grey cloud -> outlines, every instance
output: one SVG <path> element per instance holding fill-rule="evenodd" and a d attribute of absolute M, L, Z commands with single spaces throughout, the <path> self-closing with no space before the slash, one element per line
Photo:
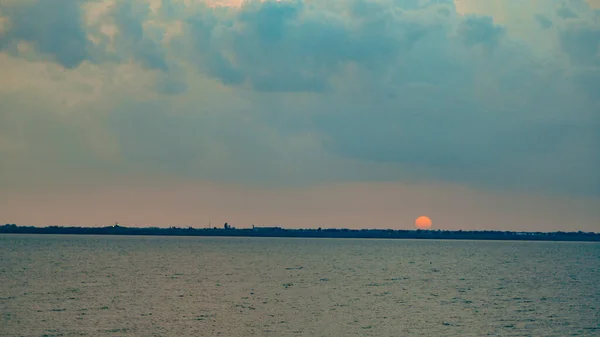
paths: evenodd
<path fill-rule="evenodd" d="M 161 31 L 144 31 L 143 24 L 149 15 L 146 7 L 124 3 L 113 12 L 121 30 L 112 62 L 133 57 L 148 68 L 162 70 L 154 89 L 165 94 L 182 94 L 186 88 L 183 64 L 191 63 L 201 72 L 232 88 L 232 92 L 250 101 L 244 112 L 223 102 L 219 110 L 204 105 L 206 97 L 191 105 L 175 108 L 161 101 L 123 104 L 110 116 L 109 127 L 118 139 L 126 161 L 152 170 L 211 179 L 272 181 L 334 179 L 383 180 L 409 175 L 488 187 L 533 190 L 545 192 L 600 195 L 599 122 L 599 101 L 593 91 L 600 86 L 597 56 L 597 29 L 584 2 L 573 5 L 579 18 L 566 20 L 548 17 L 555 29 L 539 30 L 540 34 L 556 34 L 565 55 L 570 56 L 571 66 L 561 62 L 562 55 L 540 55 L 524 42 L 515 41 L 491 17 L 458 15 L 450 1 L 403 0 L 399 1 L 376 1 L 321 2 L 309 5 L 300 1 L 252 3 L 237 11 L 220 11 L 201 6 L 192 10 L 181 7 L 181 3 L 163 1 L 162 18 L 184 22 L 184 33 L 170 42 L 170 50 L 165 50 Z M 388 170 L 365 169 L 356 174 L 344 174 L 345 167 L 322 164 L 323 157 L 384 167 Z M 295 136 L 309 143 L 297 145 Z M 349 6 L 342 16 L 338 6 Z"/>
<path fill-rule="evenodd" d="M 260 39 L 259 43 L 263 42 L 270 43 L 279 41 L 287 35 L 288 23 L 297 18 L 300 11 L 302 11 L 303 1 L 297 1 L 275 2 L 267 2 L 263 3 L 253 2 L 246 6 L 239 16 L 239 20 L 246 24 L 246 28 L 254 31 L 255 36 Z"/>
<path fill-rule="evenodd" d="M 39 0 L 30 2 L 10 4 L 2 7 L 2 11 L 9 19 L 9 30 L 2 38 L 0 42 L 0 48 L 12 50 L 15 54 L 15 45 L 22 40 L 33 43 L 42 54 L 51 55 L 57 63 L 69 69 L 77 68 L 84 60 L 99 63 L 108 61 L 117 62 L 132 56 L 147 68 L 168 71 L 165 53 L 160 45 L 160 37 L 148 37 L 142 26 L 148 15 L 148 5 L 139 3 L 133 0 L 119 1 L 114 11 L 113 16 L 119 29 L 116 39 L 117 49 L 115 53 L 107 51 L 108 39 L 97 45 L 89 40 L 87 34 L 96 28 L 86 26 L 82 20 L 82 5 L 90 1 L 82 0 L 55 0 L 51 1 Z"/>
<path fill-rule="evenodd" d="M 226 84 L 239 84 L 248 83 L 256 89 L 267 91 L 319 91 L 326 87 L 327 77 L 320 72 L 332 73 L 327 67 L 335 68 L 338 58 L 334 56 L 327 58 L 327 54 L 342 44 L 346 33 L 342 27 L 336 27 L 337 23 L 318 20 L 308 20 L 302 21 L 294 20 L 303 7 L 302 2 L 279 2 L 255 3 L 247 6 L 237 19 L 243 29 L 236 29 L 218 20 L 213 12 L 203 11 L 187 20 L 196 51 L 197 65 L 208 73 L 219 78 Z"/>
<path fill-rule="evenodd" d="M 600 66 L 600 26 L 597 22 L 577 21 L 569 23 L 564 30 L 561 31 L 560 36 L 560 42 L 564 51 L 571 59 L 573 61 L 579 64 L 592 64 Z"/>
<path fill-rule="evenodd" d="M 153 168 L 158 169 L 184 168 L 195 160 L 194 154 L 200 152 L 207 142 L 202 140 L 207 130 L 206 126 L 200 128 L 201 124 L 192 122 L 198 117 L 188 115 L 180 116 L 166 105 L 146 104 L 141 103 L 134 106 L 120 107 L 123 111 L 113 114 L 110 123 L 119 139 L 124 155 L 132 162 L 151 163 Z"/>
<path fill-rule="evenodd" d="M 566 19 L 577 18 L 578 16 L 576 13 L 564 4 L 561 7 L 556 10 L 556 15 L 564 19 Z"/>
<path fill-rule="evenodd" d="M 30 94 L 16 93 L 11 95 L 0 94 L 0 135 L 2 142 L 0 149 L 0 189 L 15 187 L 19 189 L 33 187 L 38 188 L 55 183 L 54 179 L 60 186 L 64 181 L 65 177 L 72 179 L 83 177 L 90 179 L 108 178 L 117 171 L 113 162 L 104 155 L 94 151 L 96 147 L 94 142 L 99 140 L 89 136 L 91 130 L 96 130 L 98 125 L 89 125 L 89 119 L 83 114 L 77 114 L 66 116 L 57 116 L 56 110 L 61 108 L 56 104 L 46 104 L 36 98 L 32 98 Z M 10 143 L 16 147 L 11 148 Z"/>
<path fill-rule="evenodd" d="M 459 35 L 467 46 L 484 45 L 489 47 L 493 47 L 498 43 L 504 32 L 504 28 L 494 24 L 492 17 L 469 15 L 465 20 L 460 23 L 459 30 Z"/>
<path fill-rule="evenodd" d="M 418 10 L 407 12 L 383 3 L 352 1 L 352 12 L 355 17 L 344 18 L 332 10 L 308 8 L 300 1 L 288 2 L 256 2 L 246 6 L 235 20 L 235 26 L 228 21 L 221 22 L 213 11 L 201 11 L 187 21 L 195 47 L 197 64 L 208 73 L 219 78 L 228 84 L 248 84 L 259 91 L 290 92 L 307 91 L 321 92 L 330 89 L 330 77 L 340 73 L 342 66 L 355 62 L 369 71 L 382 74 L 389 70 L 388 65 L 392 64 L 428 34 L 443 28 L 442 24 L 429 22 L 445 22 L 452 7 L 437 2 L 429 7 L 417 6 L 420 2 L 412 1 L 400 1 Z"/>
<path fill-rule="evenodd" d="M 546 192 L 568 191 L 572 193 L 597 194 L 600 190 L 600 182 L 592 177 L 600 165 L 600 160 L 595 150 L 600 146 L 597 135 L 600 125 L 558 121 L 532 120 L 527 116 L 480 104 L 449 94 L 428 91 L 426 99 L 417 90 L 403 94 L 391 102 L 377 102 L 377 106 L 368 103 L 354 106 L 339 104 L 327 107 L 328 112 L 323 112 L 315 123 L 327 136 L 326 148 L 337 154 L 367 161 L 413 165 L 413 169 L 444 180 L 497 188 L 535 190 Z M 571 156 L 570 142 L 573 138 L 579 138 L 577 159 L 564 159 Z M 547 106 L 531 105 L 522 109 L 551 109 Z"/>
<path fill-rule="evenodd" d="M 350 40 L 345 53 L 337 61 L 351 60 L 368 69 L 373 78 L 360 78 L 365 89 L 360 97 L 350 97 L 330 103 L 326 100 L 305 107 L 313 117 L 310 129 L 320 131 L 326 149 L 340 156 L 373 162 L 413 165 L 413 169 L 441 179 L 490 187 L 591 194 L 600 193 L 600 184 L 592 172 L 600 168 L 600 162 L 596 156 L 598 124 L 589 119 L 588 109 L 593 109 L 581 95 L 564 93 L 563 83 L 573 83 L 567 72 L 558 65 L 541 63 L 527 46 L 506 40 L 504 28 L 496 25 L 490 17 L 468 16 L 459 22 L 456 40 L 452 33 L 452 20 L 444 25 L 427 25 L 422 21 L 411 22 L 405 19 L 414 13 L 397 13 L 373 4 L 358 10 L 366 13 L 360 28 L 345 35 L 370 37 Z M 494 49 L 494 55 L 481 54 L 462 48 L 461 44 L 467 47 L 479 45 Z M 498 97 L 496 101 L 481 99 L 472 93 L 478 90 Z M 574 159 L 568 144 L 578 143 L 578 155 Z M 376 76 L 378 68 L 387 69 L 386 76 Z M 351 49 L 362 42 L 366 48 Z M 379 63 L 371 69 L 370 62 L 375 60 Z M 487 74 L 478 80 L 478 73 Z M 568 47 L 569 52 L 575 52 L 574 48 Z M 278 128 L 291 126 L 278 124 Z M 364 54 L 353 52 L 360 49 Z"/>
<path fill-rule="evenodd" d="M 600 13 L 597 11 L 587 13 L 585 18 L 570 20 L 559 30 L 558 39 L 563 52 L 569 57 L 573 69 L 571 70 L 572 76 L 581 91 L 587 92 L 591 101 L 596 104 L 596 108 L 593 109 L 600 118 L 600 97 L 597 95 L 600 90 Z"/>
<path fill-rule="evenodd" d="M 160 101 L 142 102 L 132 100 L 131 102 L 121 105 L 118 112 L 113 114 L 109 120 L 110 128 L 118 140 L 123 154 L 131 164 L 140 170 L 140 174 L 166 173 L 193 178 L 208 177 L 214 181 L 233 181 L 245 183 L 260 183 L 281 184 L 290 178 L 290 167 L 281 167 L 284 154 L 279 151 L 277 141 L 283 142 L 283 139 L 274 137 L 273 130 L 265 128 L 258 123 L 258 117 L 238 108 L 228 109 L 198 106 L 186 106 L 174 108 Z M 195 114 L 189 114 L 190 110 L 194 110 Z"/>
<path fill-rule="evenodd" d="M 185 80 L 184 74 L 182 74 L 183 70 L 176 71 L 172 66 L 170 71 L 165 73 L 161 73 L 157 79 L 156 84 L 156 91 L 159 93 L 169 95 L 176 95 L 185 93 L 188 89 L 188 85 Z"/>
<path fill-rule="evenodd" d="M 552 27 L 553 26 L 553 22 L 548 18 L 545 16 L 540 14 L 536 14 L 535 17 L 536 20 L 542 29 L 548 29 Z"/>
<path fill-rule="evenodd" d="M 149 12 L 149 5 L 131 1 L 121 1 L 115 10 L 114 17 L 120 33 L 117 37 L 118 51 L 120 52 L 127 51 L 144 66 L 150 69 L 155 69 L 163 71 L 168 71 L 168 67 L 164 48 L 159 45 L 161 41 L 161 36 L 152 36 L 144 31 L 143 22 L 147 19 Z"/>
<path fill-rule="evenodd" d="M 38 1 L 31 3 L 24 3 L 0 8 L 10 19 L 10 29 L 4 36 L 0 45 L 6 47 L 21 40 L 36 44 L 40 52 L 53 56 L 57 62 L 67 68 L 74 68 L 89 57 L 90 44 L 84 31 L 81 20 L 81 1 L 73 0 L 57 0 L 53 1 Z"/>

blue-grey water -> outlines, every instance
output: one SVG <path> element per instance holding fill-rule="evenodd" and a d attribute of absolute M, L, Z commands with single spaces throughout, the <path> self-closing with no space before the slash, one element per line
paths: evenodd
<path fill-rule="evenodd" d="M 0 235 L 0 336 L 482 336 L 600 336 L 600 244 L 585 243 L 449 241 L 330 239 L 239 238 Z"/>

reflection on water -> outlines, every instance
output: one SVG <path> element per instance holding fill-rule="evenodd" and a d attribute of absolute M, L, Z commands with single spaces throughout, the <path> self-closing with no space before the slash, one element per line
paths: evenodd
<path fill-rule="evenodd" d="M 0 336 L 249 336 L 404 336 L 408 335 L 463 336 L 501 335 L 506 336 L 600 336 L 600 244 L 584 243 L 320 239 L 135 237 L 0 235 Z"/>

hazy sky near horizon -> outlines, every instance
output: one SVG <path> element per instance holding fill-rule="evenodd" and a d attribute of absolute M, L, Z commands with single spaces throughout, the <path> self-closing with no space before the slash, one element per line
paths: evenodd
<path fill-rule="evenodd" d="M 410 228 L 418 215 L 432 216 L 435 229 L 575 230 L 600 231 L 600 0 L 331 0 L 248 1 L 232 0 L 0 0 L 0 222 L 42 225 L 109 225 L 116 221 L 130 225 L 221 225 L 226 221 L 243 228 L 255 224 L 297 227 Z"/>

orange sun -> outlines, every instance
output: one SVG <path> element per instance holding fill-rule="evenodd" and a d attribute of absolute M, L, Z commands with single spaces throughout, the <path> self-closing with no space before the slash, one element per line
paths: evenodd
<path fill-rule="evenodd" d="M 430 229 L 432 225 L 432 222 L 430 218 L 426 216 L 419 216 L 415 221 L 415 227 L 418 229 Z"/>

